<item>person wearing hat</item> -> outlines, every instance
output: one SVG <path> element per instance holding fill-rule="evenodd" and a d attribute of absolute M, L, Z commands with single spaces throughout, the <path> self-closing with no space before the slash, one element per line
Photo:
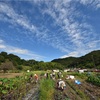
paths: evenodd
<path fill-rule="evenodd" d="M 34 78 L 36 83 L 38 82 L 38 75 L 36 74 L 34 74 Z"/>

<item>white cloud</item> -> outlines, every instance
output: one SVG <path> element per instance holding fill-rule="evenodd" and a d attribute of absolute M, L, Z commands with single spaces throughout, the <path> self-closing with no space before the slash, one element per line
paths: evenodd
<path fill-rule="evenodd" d="M 6 49 L 8 53 L 13 53 L 19 55 L 27 56 L 26 60 L 27 59 L 29 58 L 29 59 L 42 60 L 44 58 L 46 58 L 42 56 L 34 53 L 26 49 L 19 48 L 10 46 L 7 46 L 8 49 Z"/>
<path fill-rule="evenodd" d="M 66 58 L 66 57 L 79 57 L 84 55 L 90 53 L 91 51 L 94 51 L 92 49 L 87 49 L 86 51 L 85 49 L 78 49 L 79 50 L 73 51 L 69 53 L 60 57 L 60 58 Z M 94 49 L 94 50 L 98 50 L 98 49 Z M 100 49 L 100 48 L 99 48 Z"/>
<path fill-rule="evenodd" d="M 3 43 L 4 42 L 1 38 L 0 41 L 0 43 Z"/>
<path fill-rule="evenodd" d="M 11 18 L 11 20 L 9 22 L 17 24 L 32 32 L 32 34 L 35 33 L 34 35 L 39 39 L 37 40 L 42 40 L 44 42 L 49 44 L 50 45 L 51 45 L 56 48 L 61 50 L 62 51 L 67 52 L 69 47 L 66 45 L 65 44 L 63 41 L 67 39 L 68 36 L 70 36 L 70 39 L 71 37 L 73 44 L 74 42 L 76 46 L 78 42 L 78 46 L 80 41 L 81 42 L 79 39 L 81 39 L 80 31 L 79 27 L 79 23 L 77 22 L 73 22 L 72 24 L 73 19 L 72 14 L 73 16 L 74 9 L 73 7 L 69 8 L 69 4 L 71 0 L 67 1 L 67 2 L 64 0 L 63 1 L 59 0 L 58 2 L 54 2 L 54 4 L 51 3 L 53 2 L 46 2 L 47 6 L 48 4 L 48 9 L 44 10 L 43 13 L 48 13 L 51 17 L 55 19 L 56 23 L 60 26 L 61 26 L 62 30 L 65 31 L 67 31 L 65 32 L 69 34 L 66 34 L 63 40 L 59 39 L 63 37 L 64 33 L 59 33 L 60 35 L 56 37 L 56 34 L 55 37 L 52 37 L 51 33 L 52 32 L 47 29 L 43 30 L 42 32 L 38 30 L 40 29 L 38 28 L 37 28 L 31 23 L 30 22 L 25 16 L 17 14 L 12 7 L 7 5 L 8 4 L 1 3 L 0 6 L 0 12 L 5 14 Z M 40 2 L 40 1 L 41 0 L 37 1 Z M 79 32 L 76 31 L 79 30 Z M 70 16 L 70 20 L 69 18 Z M 43 3 L 43 0 L 42 1 Z M 48 31 L 45 31 L 46 30 Z"/>
<path fill-rule="evenodd" d="M 78 57 L 79 55 L 80 54 L 76 51 L 72 52 L 70 52 L 70 53 L 61 57 L 60 58 L 73 57 Z"/>
<path fill-rule="evenodd" d="M 17 24 L 21 26 L 26 29 L 30 30 L 31 31 L 35 31 L 35 27 L 36 28 L 33 24 L 31 24 L 27 18 L 25 16 L 17 14 L 11 6 L 12 5 L 8 6 L 8 5 L 4 3 L 0 3 L 0 8 L 1 18 L 3 16 L 5 20 L 7 21 L 7 20 L 11 23 L 13 24 Z M 10 19 L 6 19 L 8 18 L 6 17 L 7 15 Z M 6 16 L 4 16 L 2 15 L 5 14 Z"/>
<path fill-rule="evenodd" d="M 10 46 L 7 46 L 8 50 L 8 52 L 10 52 L 20 54 L 28 54 L 28 50 L 23 49 Z"/>
<path fill-rule="evenodd" d="M 45 59 L 45 57 L 32 52 L 26 49 L 24 49 L 12 46 L 5 44 L 6 43 L 2 40 L 0 40 L 1 41 L 0 46 L 0 51 L 4 51 L 8 53 L 11 53 L 16 54 L 21 56 L 25 56 L 28 57 L 25 59 L 29 59 L 28 58 L 31 59 L 31 58 L 37 60 L 42 60 L 44 57 Z"/>
<path fill-rule="evenodd" d="M 0 40 L 0 49 L 2 49 L 6 48 L 4 44 L 3 45 L 4 42 L 1 38 Z"/>
<path fill-rule="evenodd" d="M 100 44 L 100 40 L 94 40 L 96 41 L 89 42 L 87 45 L 89 48 L 97 48 Z"/>
<path fill-rule="evenodd" d="M 6 48 L 5 45 L 0 44 L 0 49 L 2 49 Z"/>
<path fill-rule="evenodd" d="M 88 22 L 87 23 L 85 18 L 89 17 L 87 16 L 88 17 L 83 17 L 82 11 L 80 14 L 79 10 L 76 9 L 76 5 L 72 2 L 74 1 L 73 0 L 59 0 L 55 1 L 51 0 L 49 3 L 49 1 L 41 0 L 43 1 L 39 0 L 36 3 L 36 0 L 32 0 L 38 5 L 41 5 L 43 2 L 46 6 L 47 4 L 47 8 L 41 9 L 43 8 L 40 8 L 43 15 L 48 14 L 52 18 L 54 19 L 54 23 L 52 23 L 61 27 L 61 32 L 58 32 L 59 36 L 57 35 L 53 36 L 52 35 L 53 39 L 50 39 L 49 35 L 47 35 L 47 39 L 45 39 L 46 41 L 50 40 L 50 44 L 54 47 L 55 47 L 61 50 L 62 51 L 67 52 L 67 53 L 71 52 L 70 50 L 70 48 L 72 48 L 71 50 L 81 50 L 87 52 L 85 51 L 90 50 L 95 48 L 98 46 L 87 46 L 92 44 L 90 44 L 91 41 L 95 41 L 96 37 L 97 36 L 93 33 L 95 33 L 93 29 L 92 24 L 91 26 Z M 79 3 L 79 2 L 84 5 L 87 6 L 87 5 L 91 7 L 92 6 L 96 7 L 96 5 L 100 3 L 100 0 L 77 0 L 75 1 L 74 2 Z M 78 17 L 76 18 L 82 18 L 81 22 L 80 22 L 74 18 Z M 69 42 L 70 40 L 71 45 L 67 43 L 69 43 Z M 47 34 L 46 31 L 45 34 Z M 91 37 L 92 35 L 92 39 Z M 61 42 L 58 42 L 59 41 Z M 84 55 L 84 52 L 83 53 Z"/>
<path fill-rule="evenodd" d="M 79 0 L 80 2 L 81 3 L 86 5 L 89 4 L 90 4 L 94 1 L 92 0 Z"/>
<path fill-rule="evenodd" d="M 97 3 L 97 8 L 100 8 L 100 2 L 98 5 Z"/>
<path fill-rule="evenodd" d="M 37 37 L 39 41 L 45 42 L 47 44 L 53 46 L 53 47 L 65 52 L 70 53 L 66 56 L 74 55 L 72 56 L 76 56 L 79 55 L 78 51 L 82 50 L 83 54 L 86 50 L 90 49 L 95 48 L 97 47 L 92 45 L 89 41 L 93 40 L 94 42 L 95 38 L 95 34 L 94 33 L 92 40 L 90 37 L 93 33 L 92 26 L 85 21 L 85 17 L 84 19 L 81 14 L 76 8 L 76 7 L 73 2 L 73 0 L 53 0 L 49 1 L 45 0 L 35 0 L 29 2 L 33 3 L 33 2 L 40 8 L 40 10 L 43 15 L 41 17 L 45 16 L 45 14 L 48 14 L 50 18 L 54 19 L 53 20 L 52 25 L 56 25 L 60 27 L 57 31 L 58 32 L 54 33 L 47 27 L 48 26 L 42 25 L 42 27 L 37 28 L 25 15 L 21 15 L 16 12 L 15 11 L 10 4 L 10 6 L 6 5 L 8 4 L 1 3 L 0 6 L 0 10 L 1 14 L 7 14 L 5 15 L 11 18 L 9 22 L 13 24 L 17 24 L 21 26 L 29 31 L 31 31 L 31 37 Z M 95 1 L 97 0 L 76 0 L 79 2 L 84 5 L 89 6 L 89 4 L 93 6 L 99 5 L 99 0 Z M 16 53 L 18 53 L 19 51 L 20 54 L 25 53 L 31 55 L 27 50 L 23 50 L 18 48 L 13 49 L 12 47 L 13 50 L 10 50 Z M 40 6 L 43 2 L 47 7 L 42 9 Z M 79 18 L 81 17 L 83 18 L 80 23 L 79 21 L 75 19 L 76 17 Z M 7 21 L 7 18 L 4 19 Z M 72 51 L 74 51 L 74 52 L 70 52 Z M 87 44 L 84 44 L 85 43 Z M 71 51 L 70 50 L 71 48 Z"/>
<path fill-rule="evenodd" d="M 50 9 L 47 9 L 43 12 L 49 14 L 54 20 L 55 18 L 56 23 L 61 26 L 61 29 L 62 27 L 63 31 L 66 31 L 66 37 L 69 36 L 70 36 L 72 42 L 75 43 L 76 47 L 78 45 L 79 47 L 79 43 L 77 42 L 80 42 L 81 44 L 81 46 L 85 44 L 82 44 L 82 38 L 83 40 L 84 38 L 86 39 L 86 37 L 84 37 L 84 36 L 82 33 L 84 27 L 85 28 L 86 26 L 83 25 L 86 24 L 88 27 L 88 24 L 87 23 L 80 23 L 76 21 L 78 20 L 74 20 L 74 15 L 75 17 L 74 13 L 78 14 L 77 13 L 77 12 L 74 7 L 70 6 L 72 7 L 69 7 L 69 2 L 65 2 L 64 0 L 63 1 L 59 0 L 60 1 L 53 3 L 55 4 L 51 6 L 53 7 L 49 6 L 51 7 L 47 7 Z M 92 31 L 87 28 L 88 29 L 86 33 L 83 33 L 87 35 L 89 34 L 87 34 L 88 30 L 90 31 Z M 82 28 L 80 25 L 85 26 Z M 56 10 L 54 13 L 55 8 Z M 56 13 L 57 11 L 57 15 Z"/>
<path fill-rule="evenodd" d="M 81 4 L 86 5 L 92 6 L 93 7 L 96 9 L 100 8 L 100 0 L 78 0 Z"/>

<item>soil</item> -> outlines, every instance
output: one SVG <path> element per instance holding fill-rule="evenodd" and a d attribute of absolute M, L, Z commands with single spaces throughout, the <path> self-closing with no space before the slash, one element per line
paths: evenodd
<path fill-rule="evenodd" d="M 25 97 L 22 98 L 22 100 L 39 100 L 39 84 L 35 84 L 33 88 L 27 93 Z"/>
<path fill-rule="evenodd" d="M 67 80 L 69 81 L 66 81 L 66 89 L 64 91 L 60 90 L 55 87 L 56 93 L 55 91 L 54 100 L 100 100 L 100 87 L 98 87 L 92 84 L 88 83 L 84 81 L 85 82 L 81 82 L 83 83 L 79 85 L 75 84 L 75 82 L 71 80 Z M 79 92 L 80 90 L 81 92 L 82 93 Z M 82 95 L 83 93 L 84 95 Z M 84 96 L 84 98 L 82 97 Z"/>
<path fill-rule="evenodd" d="M 54 100 L 100 100 L 100 87 L 98 87 L 84 81 L 84 83 L 83 81 L 81 85 L 78 85 L 73 82 L 75 81 L 70 80 L 66 81 L 66 88 L 63 90 L 58 89 L 55 83 L 55 89 Z M 39 84 L 38 84 L 30 90 L 23 100 L 39 100 Z M 86 97 L 82 98 L 82 95 L 79 94 L 78 91 L 79 90 L 84 93 Z M 72 87 L 70 84 L 71 81 Z M 56 81 L 55 82 L 56 84 Z"/>
<path fill-rule="evenodd" d="M 13 78 L 17 76 L 22 76 L 24 74 L 22 73 L 0 73 L 0 78 Z"/>
<path fill-rule="evenodd" d="M 74 91 L 76 90 L 73 90 L 66 82 L 66 87 L 63 91 L 56 88 L 55 97 L 54 95 L 54 100 L 82 100 L 79 95 L 76 95 L 78 94 Z"/>
<path fill-rule="evenodd" d="M 56 83 L 55 85 L 55 89 L 54 100 L 100 100 L 100 87 L 94 85 L 85 81 L 82 81 L 82 84 L 79 85 L 75 84 L 76 83 L 72 80 L 65 80 L 66 82 L 66 87 L 64 91 L 63 89 L 63 91 L 57 88 Z M 39 100 L 39 84 L 35 84 L 32 88 L 26 95 L 26 96 L 21 99 L 23 100 Z M 22 75 L 22 73 L 8 73 L 4 74 L 0 74 L 0 77 L 5 78 L 5 77 L 10 78 Z M 80 95 L 79 91 L 80 91 L 85 94 L 86 98 L 85 99 L 81 97 L 83 96 L 81 95 Z M 55 79 L 55 83 L 57 82 Z"/>
<path fill-rule="evenodd" d="M 85 82 L 80 86 L 80 90 L 87 94 L 87 95 L 90 99 L 91 100 L 100 100 L 100 87 L 98 87 L 92 84 Z"/>

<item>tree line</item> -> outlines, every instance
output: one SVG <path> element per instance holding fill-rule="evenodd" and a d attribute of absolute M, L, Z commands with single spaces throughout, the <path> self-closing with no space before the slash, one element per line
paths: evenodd
<path fill-rule="evenodd" d="M 33 59 L 29 60 L 22 59 L 16 55 L 12 54 L 8 54 L 7 52 L 1 52 L 0 55 L 0 70 L 4 70 L 4 72 L 8 71 L 9 70 L 25 70 L 23 71 L 30 70 L 46 70 L 51 69 L 49 70 L 56 69 L 61 69 L 61 71 L 64 67 L 64 66 L 60 64 L 55 62 L 51 62 L 37 61 Z"/>
<path fill-rule="evenodd" d="M 16 55 L 12 54 L 8 54 L 7 52 L 1 52 L 0 55 L 0 70 L 4 70 L 5 73 L 8 70 L 47 70 L 60 69 L 60 70 L 68 68 L 100 68 L 100 50 L 96 50 L 98 51 L 93 51 L 83 56 L 79 57 L 69 57 L 61 59 L 55 59 L 50 62 L 38 61 L 37 61 L 33 59 L 28 60 L 22 59 Z"/>
<path fill-rule="evenodd" d="M 79 57 L 69 57 L 61 59 L 55 59 L 50 62 L 56 62 L 63 65 L 64 67 L 71 68 L 96 68 L 100 69 L 100 50 L 95 50 L 97 51 L 93 51 L 83 56 Z"/>

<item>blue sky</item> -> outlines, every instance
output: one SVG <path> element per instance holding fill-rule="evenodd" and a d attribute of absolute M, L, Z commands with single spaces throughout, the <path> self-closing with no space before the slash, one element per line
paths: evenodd
<path fill-rule="evenodd" d="M 94 50 L 100 50 L 100 0 L 0 0 L 0 52 L 5 50 L 8 54 L 11 53 L 17 55 L 21 58 L 26 59 L 34 59 L 40 61 L 50 61 L 57 58 L 62 58 L 71 56 L 78 57 L 79 57 L 88 53 Z"/>

